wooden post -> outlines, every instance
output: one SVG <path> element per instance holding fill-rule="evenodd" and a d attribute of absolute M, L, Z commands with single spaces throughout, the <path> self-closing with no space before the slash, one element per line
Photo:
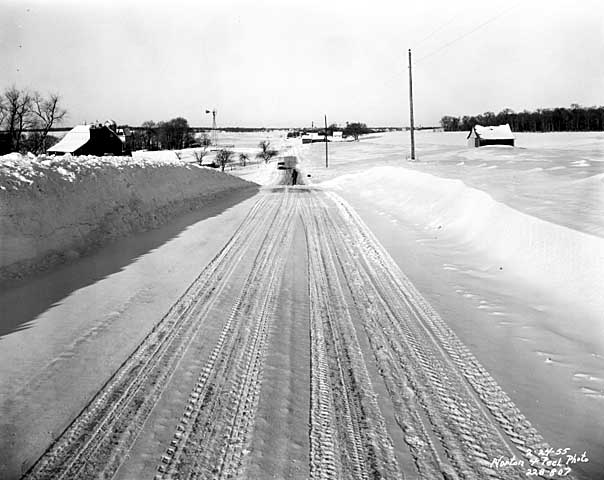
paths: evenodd
<path fill-rule="evenodd" d="M 409 75 L 409 91 L 410 113 L 410 124 L 411 146 L 411 159 L 415 161 L 415 152 L 414 129 L 414 115 L 413 111 L 412 76 L 412 71 L 411 48 L 408 51 Z"/>
<path fill-rule="evenodd" d="M 327 131 L 327 124 L 326 115 L 324 116 L 325 124 L 324 138 L 325 140 L 325 165 L 327 169 L 328 167 L 328 150 Z"/>

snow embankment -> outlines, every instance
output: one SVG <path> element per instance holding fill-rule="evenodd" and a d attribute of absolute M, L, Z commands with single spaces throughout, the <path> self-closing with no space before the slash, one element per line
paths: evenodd
<path fill-rule="evenodd" d="M 600 292 L 604 282 L 604 239 L 539 219 L 523 213 L 495 200 L 485 192 L 466 186 L 462 181 L 444 178 L 421 172 L 398 167 L 375 167 L 361 174 L 347 174 L 321 184 L 332 188 L 359 192 L 362 198 L 377 205 L 397 217 L 438 233 L 439 238 L 445 238 L 464 245 L 490 261 L 486 268 L 511 270 L 527 281 L 550 290 L 554 293 L 575 299 L 585 307 L 601 312 L 604 307 L 604 298 Z"/>
<path fill-rule="evenodd" d="M 0 280 L 22 277 L 30 273 L 78 256 L 108 241 L 131 233 L 156 227 L 179 215 L 202 206 L 214 197 L 236 190 L 258 188 L 253 184 L 233 176 L 180 161 L 165 162 L 141 158 L 133 159 L 126 157 L 26 157 L 15 153 L 0 158 Z"/>

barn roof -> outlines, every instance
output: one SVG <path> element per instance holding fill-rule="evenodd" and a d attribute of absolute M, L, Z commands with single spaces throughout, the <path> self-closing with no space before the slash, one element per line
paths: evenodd
<path fill-rule="evenodd" d="M 90 140 L 90 125 L 78 125 L 70 131 L 55 145 L 48 150 L 49 153 L 55 152 L 66 153 L 72 153 L 85 144 Z"/>
<path fill-rule="evenodd" d="M 486 127 L 479 125 L 475 125 L 472 131 L 468 134 L 468 139 L 473 132 L 475 132 L 478 137 L 482 139 L 494 140 L 509 139 L 514 139 L 514 136 L 508 123 L 503 125 Z"/>

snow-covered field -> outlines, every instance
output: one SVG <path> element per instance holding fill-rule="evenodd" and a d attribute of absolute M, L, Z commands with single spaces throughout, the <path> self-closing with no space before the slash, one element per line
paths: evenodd
<path fill-rule="evenodd" d="M 266 141 L 270 142 L 271 147 L 283 152 L 287 150 L 292 143 L 286 138 L 287 130 L 272 130 L 270 131 L 260 131 L 235 133 L 223 131 L 217 131 L 216 136 L 217 146 L 213 145 L 209 148 L 207 154 L 202 161 L 204 165 L 212 163 L 215 160 L 217 151 L 222 148 L 228 149 L 234 152 L 232 165 L 227 166 L 227 170 L 231 171 L 240 167 L 239 154 L 246 154 L 249 158 L 248 162 L 251 166 L 262 161 L 255 157 L 260 150 L 258 144 L 262 141 Z M 133 158 L 138 159 L 143 159 L 167 162 L 179 161 L 178 157 L 174 151 L 163 151 L 136 151 L 132 153 Z M 195 163 L 194 151 L 201 148 L 186 148 L 178 151 L 181 160 L 186 162 Z"/>
<path fill-rule="evenodd" d="M 604 421 L 601 413 L 604 403 L 604 297 L 601 293 L 604 277 L 604 133 L 517 134 L 516 147 L 466 148 L 464 133 L 416 132 L 418 162 L 408 162 L 408 132 L 396 132 L 350 144 L 330 144 L 329 168 L 325 169 L 324 144 L 298 146 L 298 154 L 306 181 L 338 193 L 351 202 L 400 265 L 523 410 L 553 445 L 587 452 L 591 462 L 584 468 L 593 475 L 604 470 Z"/>
<path fill-rule="evenodd" d="M 447 149 L 437 143 L 439 134 L 420 134 L 418 140 L 420 161 L 415 163 L 400 161 L 402 134 L 389 134 L 376 141 L 372 158 L 366 159 L 363 149 L 373 146 L 369 141 L 357 149 L 334 146 L 332 156 L 333 174 L 314 169 L 313 178 L 323 180 L 333 178 L 324 185 L 347 191 L 359 191 L 365 200 L 379 203 L 382 208 L 420 226 L 442 238 L 457 242 L 489 259 L 489 269 L 503 268 L 516 272 L 524 279 L 579 301 L 594 312 L 604 310 L 604 298 L 600 293 L 599 285 L 604 284 L 604 152 L 597 152 L 604 149 L 604 135 L 584 138 L 579 151 L 545 149 L 500 147 Z M 340 151 L 357 156 L 355 163 L 340 157 Z M 449 134 L 441 134 L 446 142 L 451 141 Z"/>

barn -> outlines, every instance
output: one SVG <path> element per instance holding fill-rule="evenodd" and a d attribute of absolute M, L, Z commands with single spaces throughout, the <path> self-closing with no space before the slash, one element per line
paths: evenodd
<path fill-rule="evenodd" d="M 503 125 L 484 127 L 485 126 L 475 125 L 467 136 L 467 140 L 468 146 L 474 147 L 478 147 L 492 145 L 505 145 L 514 146 L 515 138 L 508 123 Z"/>
<path fill-rule="evenodd" d="M 70 154 L 75 156 L 82 155 L 92 155 L 101 156 L 106 154 L 115 155 L 124 155 L 124 143 L 115 131 L 107 124 L 105 125 L 79 125 L 75 127 L 70 131 L 55 145 L 48 149 L 47 153 L 58 155 Z"/>

